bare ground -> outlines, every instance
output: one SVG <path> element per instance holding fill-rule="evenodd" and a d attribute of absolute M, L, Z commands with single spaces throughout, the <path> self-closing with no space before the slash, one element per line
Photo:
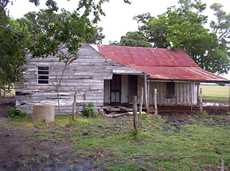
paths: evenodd
<path fill-rule="evenodd" d="M 93 170 L 92 160 L 78 157 L 76 153 L 74 153 L 72 149 L 71 144 L 67 136 L 64 141 L 56 138 L 36 138 L 41 134 L 42 136 L 42 131 L 35 128 L 23 128 L 1 127 L 1 125 L 8 123 L 6 118 L 0 118 L 0 167 L 0 171 L 28 171 L 32 170 L 53 171 L 69 171 L 67 170 L 76 171 L 86 171 Z"/>

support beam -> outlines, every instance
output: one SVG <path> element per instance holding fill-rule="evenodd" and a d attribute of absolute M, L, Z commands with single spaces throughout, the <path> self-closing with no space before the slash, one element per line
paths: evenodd
<path fill-rule="evenodd" d="M 145 105 L 147 113 L 149 113 L 149 109 L 148 98 L 148 87 L 147 76 L 145 73 L 144 78 L 144 87 L 145 101 Z"/>
<path fill-rule="evenodd" d="M 137 111 L 137 96 L 133 96 L 132 99 L 133 97 L 133 124 L 134 130 L 137 134 L 138 129 L 138 125 L 137 124 L 138 120 Z"/>
<path fill-rule="evenodd" d="M 228 107 L 230 113 L 230 84 L 226 85 L 228 86 L 229 92 L 229 103 L 228 105 L 229 109 Z"/>
<path fill-rule="evenodd" d="M 76 103 L 77 93 L 75 90 L 74 95 L 72 107 L 72 120 L 75 120 L 76 116 Z"/>
<path fill-rule="evenodd" d="M 157 89 L 155 87 L 154 92 L 154 107 L 155 115 L 159 114 L 158 113 L 157 100 Z"/>
<path fill-rule="evenodd" d="M 199 99 L 200 93 L 200 83 L 197 83 L 197 105 L 200 106 L 200 97 Z"/>
<path fill-rule="evenodd" d="M 139 114 L 143 113 L 142 112 L 143 103 L 144 89 L 145 88 L 141 87 L 140 99 L 139 110 Z"/>
<path fill-rule="evenodd" d="M 199 103 L 200 107 L 200 112 L 203 112 L 203 105 L 202 92 L 202 88 L 200 88 L 200 92 L 199 97 L 200 100 L 199 101 L 200 105 Z"/>

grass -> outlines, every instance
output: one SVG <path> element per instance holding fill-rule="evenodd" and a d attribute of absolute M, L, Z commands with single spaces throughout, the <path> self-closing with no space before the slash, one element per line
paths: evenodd
<path fill-rule="evenodd" d="M 202 85 L 201 87 L 202 89 L 203 99 L 207 101 L 218 102 L 228 102 L 229 98 L 229 90 L 230 88 L 227 86 L 211 85 Z"/>
<path fill-rule="evenodd" d="M 132 132 L 132 118 L 123 118 L 111 119 L 99 117 L 100 118 L 79 118 L 75 121 L 69 122 L 69 117 L 61 116 L 56 118 L 56 123 L 54 127 L 55 132 L 49 133 L 44 127 L 44 134 L 40 133 L 36 138 L 55 138 L 62 139 L 66 138 L 66 133 L 71 140 L 73 147 L 77 154 L 86 159 L 93 159 L 97 168 L 103 168 L 114 171 L 165 170 L 176 170 L 180 171 L 195 170 L 204 170 L 204 168 L 218 168 L 222 159 L 224 160 L 225 166 L 230 168 L 230 127 L 229 122 L 224 124 L 225 119 L 230 117 L 226 115 L 216 116 L 202 115 L 198 115 L 191 118 L 192 123 L 182 126 L 176 126 L 165 122 L 165 119 L 146 115 L 141 115 L 141 127 L 138 131 L 137 135 Z M 20 123 L 30 128 L 32 122 L 28 119 Z M 14 125 L 21 126 L 19 121 L 10 121 L 10 125 Z"/>

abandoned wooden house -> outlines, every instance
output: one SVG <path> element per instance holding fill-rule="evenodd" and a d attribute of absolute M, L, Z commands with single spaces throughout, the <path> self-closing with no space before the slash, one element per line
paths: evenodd
<path fill-rule="evenodd" d="M 144 96 L 144 103 L 150 106 L 154 105 L 154 93 L 157 89 L 157 106 L 171 106 L 176 105 L 189 106 L 198 104 L 199 86 L 200 82 L 206 82 L 223 83 L 228 82 L 228 80 L 202 69 L 182 50 L 174 50 L 158 48 L 151 48 L 133 47 L 109 45 L 95 45 L 83 44 L 78 52 L 77 59 L 70 63 L 63 73 L 64 63 L 59 62 L 57 58 L 52 56 L 45 58 L 30 58 L 25 66 L 24 77 L 23 81 L 16 86 L 16 107 L 31 114 L 32 105 L 38 103 L 46 103 L 56 105 L 57 113 L 68 113 L 72 111 L 73 98 L 75 93 L 77 93 L 77 103 L 81 110 L 83 105 L 89 103 L 93 103 L 98 110 L 106 105 L 128 105 L 132 103 L 132 96 L 138 96 L 138 102 L 142 93 Z M 61 84 L 58 84 L 61 76 L 62 76 Z M 60 85 L 58 89 L 56 85 Z"/>

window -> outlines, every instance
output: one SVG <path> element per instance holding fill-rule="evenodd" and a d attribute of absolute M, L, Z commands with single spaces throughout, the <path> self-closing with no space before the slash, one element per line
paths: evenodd
<path fill-rule="evenodd" d="M 173 98 L 175 95 L 175 83 L 173 82 L 168 82 L 166 85 L 166 97 L 169 98 Z"/>
<path fill-rule="evenodd" d="M 49 84 L 49 67 L 47 66 L 38 66 L 38 84 Z"/>

